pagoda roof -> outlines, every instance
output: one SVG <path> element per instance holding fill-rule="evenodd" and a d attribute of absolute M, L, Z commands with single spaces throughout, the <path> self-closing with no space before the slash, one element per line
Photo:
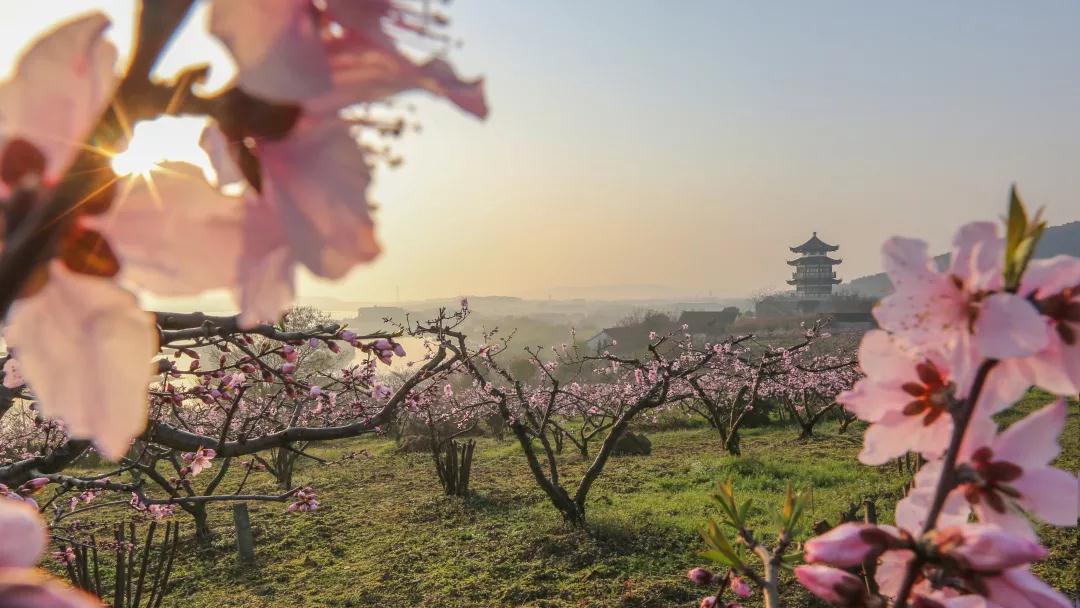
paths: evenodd
<path fill-rule="evenodd" d="M 834 285 L 842 282 L 840 278 L 823 277 L 801 277 L 785 281 L 790 285 L 806 285 L 810 286 L 815 285 Z"/>
<path fill-rule="evenodd" d="M 830 245 L 819 239 L 815 231 L 810 239 L 798 246 L 789 248 L 792 252 L 799 253 L 810 253 L 830 251 L 835 251 L 839 249 L 839 246 L 834 245 Z"/>
<path fill-rule="evenodd" d="M 809 265 L 835 265 L 840 264 L 843 260 L 831 258 L 826 255 L 810 255 L 787 261 L 787 264 L 794 266 Z"/>

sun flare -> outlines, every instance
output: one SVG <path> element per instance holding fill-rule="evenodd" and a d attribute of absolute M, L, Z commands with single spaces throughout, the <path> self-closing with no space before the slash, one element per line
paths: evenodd
<path fill-rule="evenodd" d="M 135 124 L 128 149 L 113 155 L 111 162 L 113 170 L 120 176 L 140 176 L 147 177 L 165 162 L 172 161 L 188 162 L 202 167 L 208 163 L 206 157 L 196 142 L 203 123 L 200 120 L 180 117 L 163 117 L 150 121 L 142 121 Z"/>

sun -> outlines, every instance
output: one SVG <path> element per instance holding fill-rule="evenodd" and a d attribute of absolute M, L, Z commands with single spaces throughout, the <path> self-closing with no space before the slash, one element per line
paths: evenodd
<path fill-rule="evenodd" d="M 120 176 L 137 176 L 148 177 L 165 162 L 172 161 L 188 162 L 201 167 L 207 164 L 207 157 L 198 145 L 198 137 L 205 122 L 201 120 L 184 117 L 162 117 L 151 121 L 142 121 L 135 124 L 128 148 L 114 155 L 111 160 L 112 169 Z"/>

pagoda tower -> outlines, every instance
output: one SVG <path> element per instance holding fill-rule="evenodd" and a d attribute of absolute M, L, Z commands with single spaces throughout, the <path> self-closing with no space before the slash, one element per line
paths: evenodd
<path fill-rule="evenodd" d="M 796 247 L 791 247 L 790 251 L 801 255 L 797 258 L 786 262 L 795 268 L 792 277 L 787 283 L 796 287 L 796 295 L 805 298 L 829 298 L 832 294 L 832 286 L 841 282 L 832 268 L 843 260 L 829 257 L 828 253 L 837 251 L 839 247 L 835 245 L 830 245 L 819 239 L 815 231 L 812 237 L 804 243 Z"/>

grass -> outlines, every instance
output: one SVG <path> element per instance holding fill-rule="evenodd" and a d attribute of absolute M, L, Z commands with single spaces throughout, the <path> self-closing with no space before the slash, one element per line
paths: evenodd
<path fill-rule="evenodd" d="M 415 606 L 650 607 L 695 605 L 701 593 L 684 580 L 684 571 L 703 562 L 696 554 L 702 545 L 697 532 L 708 515 L 717 513 L 709 497 L 718 481 L 734 478 L 737 496 L 754 498 L 753 518 L 763 537 L 772 537 L 768 513 L 779 504 L 786 484 L 813 489 L 810 519 L 836 522 L 838 513 L 863 498 L 873 498 L 886 522 L 907 477 L 894 467 L 864 467 L 855 460 L 861 432 L 853 426 L 848 435 L 838 435 L 834 426 L 823 425 L 815 438 L 799 443 L 795 428 L 773 427 L 745 431 L 741 458 L 722 454 L 717 437 L 706 428 L 652 432 L 653 455 L 613 459 L 589 496 L 587 530 L 567 529 L 531 479 L 519 450 L 514 443 L 480 439 L 472 479 L 476 495 L 465 501 L 441 496 L 429 456 L 396 454 L 392 442 L 375 438 L 325 445 L 314 452 L 332 460 L 363 447 L 373 456 L 331 466 L 305 465 L 297 473 L 297 481 L 315 486 L 324 507 L 315 513 L 286 515 L 280 503 L 250 504 L 257 554 L 255 565 L 242 565 L 236 560 L 230 509 L 220 505 L 212 508 L 211 519 L 218 536 L 211 548 L 199 549 L 192 540 L 183 546 L 165 605 L 204 608 L 292 606 L 317 607 Z M 1053 554 L 1035 570 L 1059 588 L 1075 594 L 1080 576 L 1076 529 L 1042 530 Z M 1059 466 L 1075 472 L 1080 465 L 1080 407 L 1071 403 Z M 1030 412 L 1050 398 L 1032 393 L 1018 408 Z M 566 475 L 575 475 L 584 468 L 578 456 L 566 453 Z M 791 606 L 816 605 L 798 590 L 791 596 Z M 230 479 L 223 486 L 230 492 L 237 481 Z M 760 605 L 757 595 L 746 606 Z"/>

